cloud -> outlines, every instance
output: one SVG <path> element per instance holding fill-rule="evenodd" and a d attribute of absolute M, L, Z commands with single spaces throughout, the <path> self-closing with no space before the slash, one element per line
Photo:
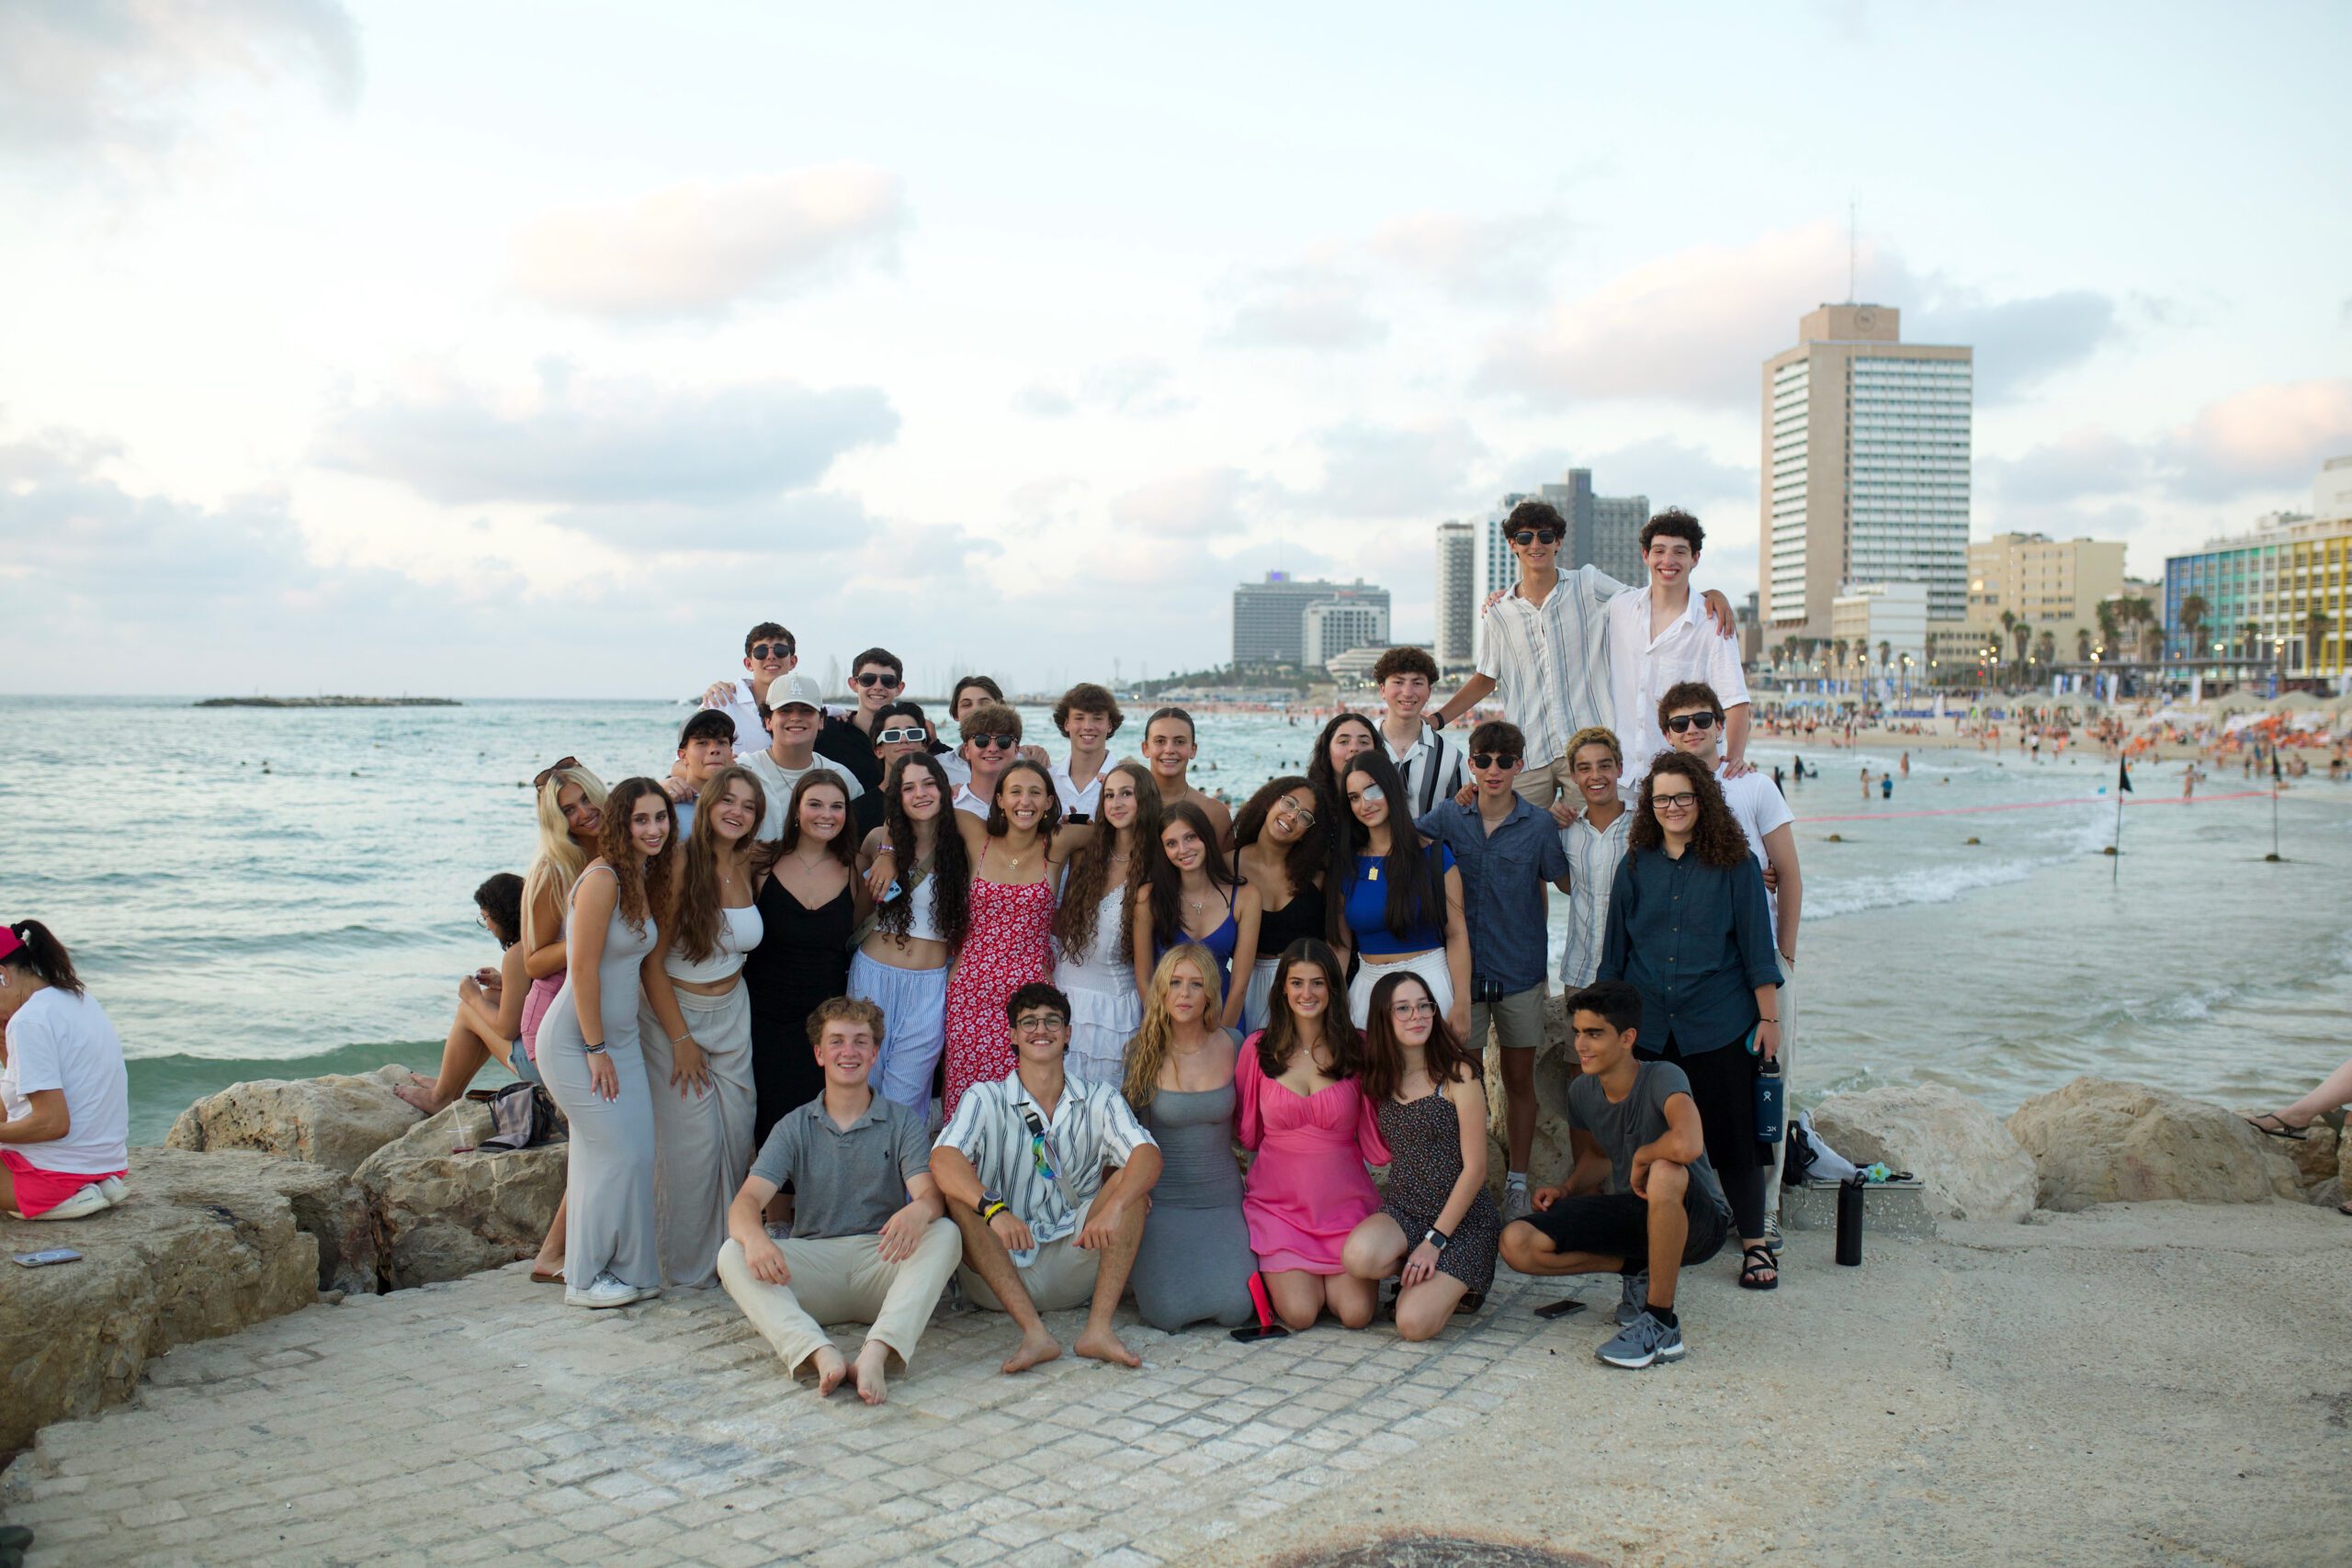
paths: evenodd
<path fill-rule="evenodd" d="M 2135 490 L 2150 477 L 2149 454 L 2143 447 L 2109 431 L 2086 427 L 2074 430 L 2014 457 L 1979 456 L 1978 471 L 1990 480 L 2003 509 L 2061 506 L 2098 495 L 2109 495 Z"/>
<path fill-rule="evenodd" d="M 178 140 L 198 94 L 216 85 L 249 86 L 293 76 L 313 81 L 329 105 L 346 109 L 356 98 L 360 73 L 356 27 L 347 11 L 333 0 L 13 0 L 0 7 L 0 152 L 151 153 Z"/>
<path fill-rule="evenodd" d="M 1096 367 L 1082 375 L 1074 392 L 1052 382 L 1031 382 L 1013 394 L 1016 411 L 1039 418 L 1064 418 L 1083 411 L 1106 412 L 1132 418 L 1159 418 L 1195 407 L 1195 400 L 1176 390 L 1173 367 L 1156 358 L 1136 355 Z"/>
<path fill-rule="evenodd" d="M 2019 395 L 2053 374 L 2081 363 L 2118 333 L 2118 310 L 2113 300 L 2092 290 L 2075 289 L 2032 298 L 1988 303 L 1970 293 L 1948 295 L 1905 312 L 1904 333 L 1909 341 L 1964 344 L 1973 347 L 1975 397 L 1979 404 L 1999 402 Z"/>
<path fill-rule="evenodd" d="M 1540 296 L 1552 265 L 1565 250 L 1570 226 L 1556 211 L 1484 217 L 1454 212 L 1430 211 L 1402 216 L 1382 225 L 1366 243 L 1368 253 L 1441 288 L 1462 302 L 1510 301 Z"/>
<path fill-rule="evenodd" d="M 899 420 L 879 389 L 858 388 L 820 390 L 784 381 L 753 382 L 709 389 L 671 389 L 639 379 L 574 382 L 567 366 L 545 365 L 536 395 L 494 400 L 474 388 L 449 386 L 341 409 L 320 437 L 315 458 L 326 466 L 390 479 L 432 501 L 453 503 L 546 502 L 584 506 L 656 502 L 701 507 L 736 503 L 815 484 L 844 451 L 892 439 Z"/>
<path fill-rule="evenodd" d="M 1037 382 L 1026 385 L 1016 391 L 1013 397 L 1013 405 L 1017 412 L 1037 418 L 1055 419 L 1068 417 L 1076 412 L 1079 406 L 1074 397 L 1061 389 L 1047 383 Z"/>
<path fill-rule="evenodd" d="M 1669 436 L 1653 436 L 1597 455 L 1581 464 L 1593 471 L 1596 489 L 1605 495 L 1647 495 L 1655 511 L 1676 505 L 1720 520 L 1726 515 L 1724 507 L 1715 503 L 1734 503 L 1749 508 L 1738 526 L 1750 527 L 1758 494 L 1758 475 L 1752 467 L 1721 462 L 1699 446 Z"/>
<path fill-rule="evenodd" d="M 789 554 L 805 565 L 851 550 L 872 533 L 876 524 L 856 498 L 832 491 L 799 491 L 769 501 L 714 508 L 675 503 L 576 507 L 549 514 L 547 522 L 633 555 L 665 553 L 753 555 Z"/>
<path fill-rule="evenodd" d="M 1478 491 L 1472 471 L 1488 451 L 1466 423 L 1457 418 L 1418 424 L 1384 424 L 1352 422 L 1321 430 L 1312 439 L 1323 460 L 1320 484 L 1296 496 L 1295 502 L 1304 511 L 1352 519 L 1424 516 L 1457 511 L 1470 504 Z"/>
<path fill-rule="evenodd" d="M 509 276 L 520 292 L 553 308 L 617 321 L 718 316 L 748 300 L 802 293 L 864 264 L 889 264 L 908 215 L 899 180 L 887 171 L 842 164 L 729 181 L 701 181 L 668 187 L 623 203 L 552 211 L 526 222 L 510 242 Z"/>
<path fill-rule="evenodd" d="M 1296 266 L 1260 270 L 1225 290 L 1236 301 L 1222 340 L 1237 346 L 1295 348 L 1340 353 L 1368 347 L 1385 340 L 1389 325 L 1374 315 L 1366 306 L 1363 280 L 1328 264 L 1313 263 Z"/>
<path fill-rule="evenodd" d="M 1111 497 L 1107 513 L 1122 530 L 1153 538 L 1200 540 L 1248 532 L 1251 525 L 1244 508 L 1262 492 L 1262 487 L 1237 468 L 1224 467 L 1203 469 L 1144 484 Z"/>
<path fill-rule="evenodd" d="M 2158 460 L 2182 489 L 2196 496 L 2215 500 L 2266 489 L 2308 486 L 2324 458 L 2352 451 L 2352 378 L 2262 385 L 2207 405 L 2157 445 Z"/>

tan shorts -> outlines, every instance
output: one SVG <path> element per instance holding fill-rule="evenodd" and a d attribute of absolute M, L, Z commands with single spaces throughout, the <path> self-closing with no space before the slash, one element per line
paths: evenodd
<path fill-rule="evenodd" d="M 1544 1009 L 1547 992 L 1547 984 L 1541 982 L 1526 990 L 1507 995 L 1493 1004 L 1472 1003 L 1467 1045 L 1474 1060 L 1483 1060 L 1490 1026 L 1498 1044 L 1506 1049 L 1537 1050 L 1544 1039 Z"/>
<path fill-rule="evenodd" d="M 1035 1309 L 1042 1313 L 1090 1305 L 1099 1271 L 1100 1251 L 1080 1248 L 1076 1240 L 1084 1230 L 1094 1200 L 1088 1198 L 1077 1210 L 1077 1227 L 1070 1235 L 1040 1245 L 1032 1262 L 1019 1268 L 1019 1274 Z M 967 1299 L 985 1310 L 1003 1312 L 1002 1303 L 978 1273 L 966 1264 L 958 1266 L 957 1278 Z"/>

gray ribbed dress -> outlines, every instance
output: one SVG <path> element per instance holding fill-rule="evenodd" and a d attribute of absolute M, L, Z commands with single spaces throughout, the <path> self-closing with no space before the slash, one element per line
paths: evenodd
<path fill-rule="evenodd" d="M 1230 1082 L 1213 1090 L 1156 1092 L 1139 1118 L 1159 1145 L 1163 1165 L 1130 1279 L 1139 1314 L 1148 1325 L 1170 1332 L 1204 1320 L 1232 1327 L 1257 1321 L 1247 1281 L 1257 1269 L 1242 1210 L 1243 1179 L 1234 1151 L 1236 1090 Z"/>

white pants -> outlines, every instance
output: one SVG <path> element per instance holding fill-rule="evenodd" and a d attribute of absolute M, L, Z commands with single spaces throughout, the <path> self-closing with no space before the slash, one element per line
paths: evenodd
<path fill-rule="evenodd" d="M 820 1323 L 869 1323 L 868 1339 L 887 1345 L 898 1368 L 907 1365 L 961 1256 L 961 1236 L 954 1222 L 941 1217 L 927 1227 L 914 1255 L 901 1263 L 888 1263 L 879 1257 L 877 1235 L 802 1240 L 791 1238 L 778 1243 L 792 1278 L 788 1285 L 770 1284 L 752 1276 L 741 1246 L 730 1238 L 719 1248 L 716 1266 L 720 1283 L 795 1376 L 801 1375 L 814 1354 L 831 1343 Z"/>
<path fill-rule="evenodd" d="M 1419 976 L 1428 984 L 1440 1018 L 1449 1014 L 1454 1000 L 1445 949 L 1439 948 L 1408 959 L 1383 964 L 1366 960 L 1360 964 L 1358 974 L 1348 988 L 1351 1021 L 1359 1030 L 1366 1027 L 1373 991 L 1382 979 L 1392 974 L 1409 973 Z"/>

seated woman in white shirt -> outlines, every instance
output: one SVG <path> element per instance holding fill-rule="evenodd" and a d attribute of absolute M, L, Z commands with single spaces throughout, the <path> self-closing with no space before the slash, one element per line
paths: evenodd
<path fill-rule="evenodd" d="M 6 1066 L 0 1068 L 0 1103 L 7 1119 L 0 1124 L 0 1212 L 22 1219 L 74 1220 L 103 1210 L 122 1200 L 127 1171 L 128 1085 L 120 1041 L 102 1009 L 88 997 L 62 944 L 40 921 L 25 920 L 0 928 L 0 1026 L 5 1026 Z"/>

